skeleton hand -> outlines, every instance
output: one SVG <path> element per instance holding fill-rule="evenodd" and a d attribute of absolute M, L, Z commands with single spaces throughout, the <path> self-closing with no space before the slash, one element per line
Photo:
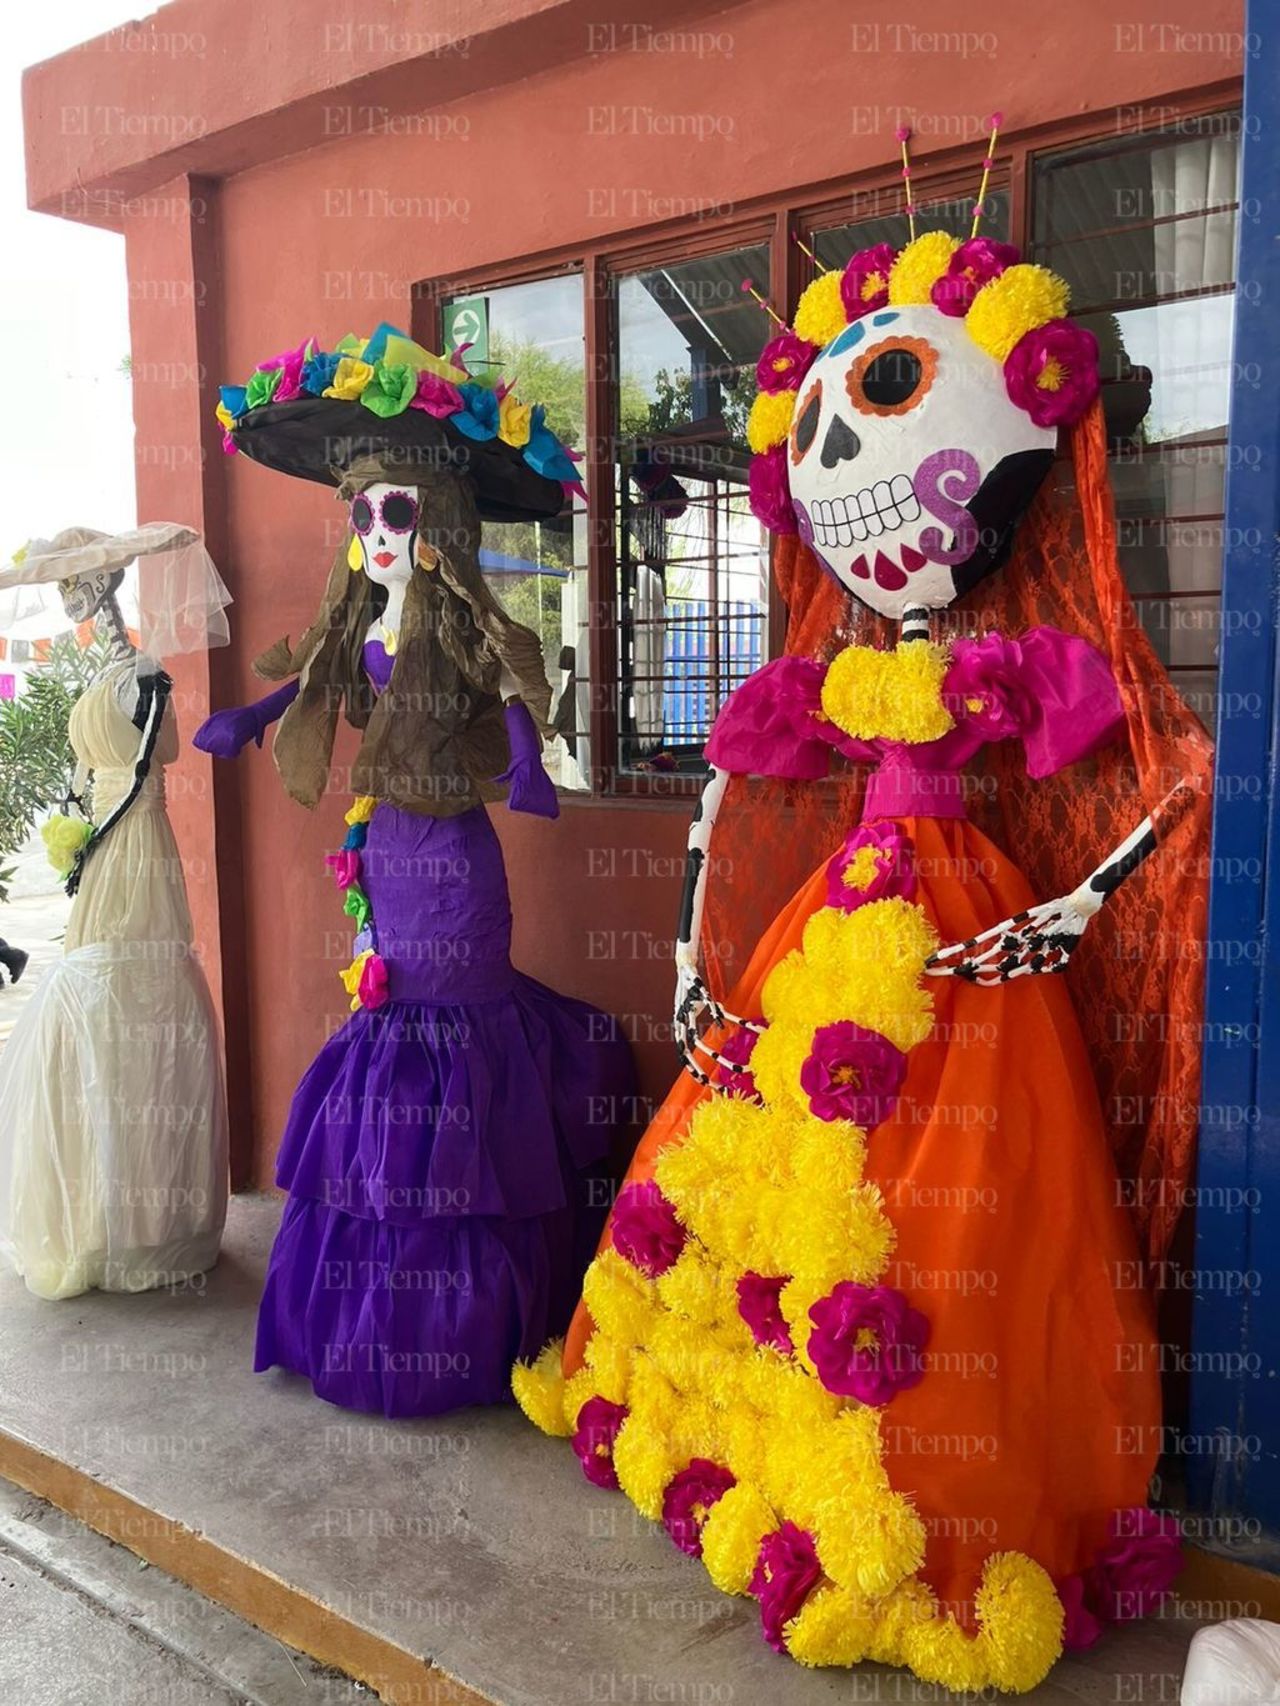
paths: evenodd
<path fill-rule="evenodd" d="M 1071 955 L 1091 917 L 1099 910 L 1105 897 L 1085 884 L 1067 896 L 1029 908 L 964 941 L 943 946 L 926 962 L 925 971 L 930 976 L 954 976 L 982 985 L 998 984 L 1018 976 L 1065 971 Z"/>

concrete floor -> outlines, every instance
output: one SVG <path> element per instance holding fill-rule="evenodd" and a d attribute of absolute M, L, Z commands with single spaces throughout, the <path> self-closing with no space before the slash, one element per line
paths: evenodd
<path fill-rule="evenodd" d="M 11 1706 L 289 1706 L 369 1706 L 370 1694 L 345 1678 L 328 1672 L 267 1636 L 38 1499 L 0 1482 L 0 1700 Z"/>
<path fill-rule="evenodd" d="M 541 1437 L 512 1410 L 464 1411 L 436 1422 L 392 1423 L 329 1408 L 295 1377 L 250 1373 L 255 1308 L 279 1199 L 234 1199 L 223 1258 L 203 1294 L 91 1295 L 56 1305 L 34 1299 L 10 1274 L 0 1275 L 0 1429 L 63 1460 L 271 1573 L 502 1706 L 648 1706 L 807 1706 L 878 1699 L 943 1705 L 939 1691 L 869 1666 L 855 1673 L 809 1672 L 772 1654 L 759 1638 L 755 1605 L 716 1593 L 703 1572 L 620 1497 L 588 1486 L 566 1444 Z M 1121 1699 L 1173 1701 L 1193 1623 L 1174 1618 L 1114 1633 L 1087 1659 L 1066 1659 L 1028 1700 L 1036 1706 L 1112 1706 Z"/>

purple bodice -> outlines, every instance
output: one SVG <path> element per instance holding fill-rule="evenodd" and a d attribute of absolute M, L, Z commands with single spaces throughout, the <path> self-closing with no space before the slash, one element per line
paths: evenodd
<path fill-rule="evenodd" d="M 766 664 L 738 688 L 721 711 L 704 751 L 709 762 L 722 771 L 796 779 L 818 779 L 828 774 L 833 750 L 871 767 L 864 800 L 863 819 L 912 817 L 961 818 L 966 815 L 967 784 L 963 769 L 989 740 L 1018 739 L 1023 743 L 1029 777 L 1044 777 L 1103 748 L 1124 731 L 1124 712 L 1110 667 L 1097 649 L 1078 637 L 1043 626 L 1011 641 L 997 635 L 955 641 L 943 693 L 956 725 L 938 740 L 919 744 L 849 738 L 824 718 L 820 696 L 827 666 L 810 658 L 787 656 Z"/>

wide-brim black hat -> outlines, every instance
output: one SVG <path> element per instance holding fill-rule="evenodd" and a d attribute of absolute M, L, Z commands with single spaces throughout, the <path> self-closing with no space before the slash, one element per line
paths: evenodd
<path fill-rule="evenodd" d="M 355 401 L 303 395 L 288 402 L 266 404 L 249 410 L 237 419 L 234 436 L 237 449 L 255 462 L 286 474 L 337 487 L 349 467 L 361 458 L 376 457 L 400 468 L 407 483 L 419 472 L 447 471 L 465 475 L 472 481 L 481 518 L 498 522 L 547 520 L 561 513 L 566 495 L 561 483 L 535 472 L 518 449 L 499 438 L 472 439 L 443 420 L 415 408 L 384 419 Z"/>

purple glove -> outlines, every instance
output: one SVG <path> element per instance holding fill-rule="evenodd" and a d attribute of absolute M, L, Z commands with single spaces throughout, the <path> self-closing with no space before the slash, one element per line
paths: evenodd
<path fill-rule="evenodd" d="M 193 735 L 193 746 L 218 758 L 235 758 L 252 738 L 260 748 L 267 727 L 281 716 L 297 696 L 301 682 L 295 678 L 252 705 L 213 712 Z"/>
<path fill-rule="evenodd" d="M 541 762 L 541 739 L 530 714 L 523 702 L 518 700 L 503 706 L 511 756 L 510 766 L 495 780 L 509 784 L 507 803 L 510 809 L 554 820 L 560 813 L 555 787 Z"/>

